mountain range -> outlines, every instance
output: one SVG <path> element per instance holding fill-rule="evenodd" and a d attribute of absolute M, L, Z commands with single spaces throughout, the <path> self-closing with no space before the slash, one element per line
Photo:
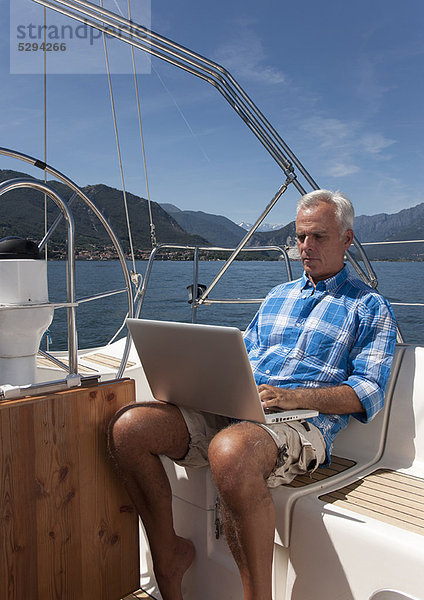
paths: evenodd
<path fill-rule="evenodd" d="M 185 245 L 235 247 L 246 234 L 246 229 L 223 216 L 198 211 L 182 210 L 172 204 L 151 202 L 151 206 L 157 241 Z M 31 189 L 19 189 L 3 195 L 1 201 L 0 238 L 9 235 L 16 235 L 39 240 L 44 236 L 44 194 Z M 424 239 L 424 202 L 414 207 L 402 210 L 394 214 L 362 215 L 355 218 L 355 235 L 362 242 Z M 99 221 L 79 198 L 72 207 L 76 225 L 76 246 L 81 257 L 113 258 L 112 245 Z M 125 252 L 129 251 L 129 241 L 121 191 L 103 184 L 87 185 L 83 190 L 102 212 L 110 223 L 121 242 Z M 127 192 L 127 205 L 136 257 L 145 258 L 151 246 L 148 204 L 145 199 Z M 410 244 L 373 246 L 365 248 L 370 258 L 383 259 L 424 260 L 424 244 Z M 250 241 L 250 246 L 276 245 L 281 246 L 295 246 L 295 225 L 294 221 L 284 226 L 267 225 L 268 231 L 257 231 Z M 52 257 L 62 257 L 65 250 L 65 231 L 62 223 L 49 242 L 49 250 Z M 65 199 L 69 199 L 71 190 L 59 182 L 53 180 L 49 184 Z M 0 169 L 0 181 L 21 177 L 29 177 L 24 173 Z M 54 219 L 58 211 L 53 202 L 48 202 L 49 223 Z"/>
<path fill-rule="evenodd" d="M 404 240 L 424 240 L 424 202 L 414 207 L 402 210 L 394 214 L 388 214 L 384 213 L 370 216 L 362 215 L 355 218 L 354 228 L 356 237 L 361 243 Z M 237 226 L 227 218 L 202 212 L 188 211 L 183 211 L 171 204 L 161 204 L 163 208 L 176 219 L 183 229 L 192 234 L 197 233 L 208 240 L 213 245 L 236 246 L 246 233 L 246 229 L 250 225 L 243 223 Z M 365 247 L 366 253 L 370 259 L 388 260 L 424 260 L 424 244 L 409 244 L 371 246 Z M 262 232 L 259 228 L 250 241 L 250 246 L 295 246 L 295 220 L 284 226 L 267 224 Z"/>

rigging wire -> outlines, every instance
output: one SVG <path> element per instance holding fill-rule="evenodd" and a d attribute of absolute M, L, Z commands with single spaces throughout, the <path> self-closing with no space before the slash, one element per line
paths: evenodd
<path fill-rule="evenodd" d="M 131 273 L 131 278 L 139 278 L 136 271 L 132 234 L 129 216 L 128 207 L 125 184 L 122 161 L 116 115 L 115 105 L 112 85 L 108 52 L 105 32 L 103 32 L 104 51 L 110 96 L 116 143 L 119 163 L 122 187 L 125 212 L 130 248 L 133 269 Z M 100 0 L 100 5 L 103 9 L 103 0 Z"/>
<path fill-rule="evenodd" d="M 138 278 L 137 282 L 133 278 L 133 284 L 137 286 L 134 292 L 134 303 L 138 299 L 141 294 L 142 289 L 143 281 L 141 274 L 137 274 Z M 117 338 L 126 325 L 126 320 L 129 316 L 128 311 L 125 316 L 121 325 L 112 337 L 107 344 L 108 345 L 112 344 Z"/>
<path fill-rule="evenodd" d="M 204 148 L 199 141 L 199 139 L 189 122 L 183 111 L 177 101 L 175 97 L 165 83 L 158 70 L 152 65 L 152 69 L 155 74 L 160 82 L 164 89 L 171 99 L 188 130 L 191 136 L 198 146 L 204 157 L 208 163 L 211 163 L 211 160 L 206 152 Z"/>
<path fill-rule="evenodd" d="M 43 126 L 44 148 L 44 163 L 47 164 L 47 53 L 46 49 L 47 45 L 46 43 L 47 19 L 47 8 L 44 6 L 44 40 L 43 63 L 43 107 L 44 121 Z M 46 235 L 48 230 L 47 207 L 47 194 L 44 194 L 44 234 Z M 44 170 L 44 182 L 47 183 L 47 175 Z M 45 247 L 45 258 L 47 261 L 47 244 Z"/>
<path fill-rule="evenodd" d="M 47 164 L 47 49 L 47 8 L 44 6 L 44 40 L 43 63 L 43 109 L 44 121 L 43 126 L 44 148 L 44 163 Z M 48 198 L 46 193 L 44 193 L 44 234 L 46 238 L 48 230 L 48 214 L 47 212 Z M 49 328 L 45 331 L 46 351 L 49 352 L 50 344 L 52 341 Z M 44 248 L 44 254 L 46 263 L 48 258 L 48 253 L 47 242 Z M 47 174 L 44 169 L 44 183 L 47 183 Z"/>
<path fill-rule="evenodd" d="M 139 126 L 143 160 L 144 169 L 146 185 L 146 189 L 148 209 L 150 228 L 151 245 L 153 250 L 157 245 L 155 226 L 153 220 L 152 207 L 150 195 L 147 169 L 147 165 L 143 131 L 141 111 L 141 102 L 139 94 L 138 82 L 135 59 L 134 46 L 131 45 L 131 52 L 133 68 L 135 89 L 137 106 Z M 128 17 L 131 22 L 131 5 L 130 0 L 128 0 Z"/>

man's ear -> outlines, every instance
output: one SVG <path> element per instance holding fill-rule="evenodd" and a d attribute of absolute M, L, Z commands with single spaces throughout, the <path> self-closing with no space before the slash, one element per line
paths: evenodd
<path fill-rule="evenodd" d="M 351 245 L 353 241 L 354 235 L 353 230 L 351 229 L 347 229 L 344 234 L 344 239 L 345 249 L 347 250 Z"/>

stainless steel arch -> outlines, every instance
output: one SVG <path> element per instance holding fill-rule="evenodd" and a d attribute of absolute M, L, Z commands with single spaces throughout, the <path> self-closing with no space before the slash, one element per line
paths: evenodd
<path fill-rule="evenodd" d="M 231 74 L 221 65 L 145 27 L 86 0 L 32 0 L 37 3 L 92 27 L 173 65 L 199 78 L 214 86 L 250 129 L 284 172 L 287 177 L 284 185 L 291 182 L 301 194 L 306 193 L 306 189 L 300 182 L 295 171 L 295 167 L 312 189 L 320 189 L 318 185 L 297 157 Z M 359 241 L 355 237 L 353 242 L 363 262 L 364 270 L 348 250 L 346 256 L 361 278 L 375 288 L 377 287 L 377 277 Z M 249 239 L 265 217 L 264 211 L 249 234 Z M 248 241 L 247 235 L 238 246 L 237 253 Z M 228 267 L 234 259 L 235 255 L 228 258 Z M 214 286 L 214 281 L 208 291 Z M 217 277 L 223 275 L 224 270 Z"/>

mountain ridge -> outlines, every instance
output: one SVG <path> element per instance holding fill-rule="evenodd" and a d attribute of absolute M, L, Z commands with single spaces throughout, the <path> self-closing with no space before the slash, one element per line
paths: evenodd
<path fill-rule="evenodd" d="M 0 237 L 15 235 L 40 240 L 44 235 L 44 194 L 36 190 L 26 188 L 11 191 L 2 196 L 0 228 Z M 81 258 L 86 255 L 104 258 L 112 258 L 114 253 L 113 245 L 101 223 L 85 203 L 79 197 L 72 206 L 72 211 L 75 221 L 76 236 L 75 241 L 77 253 Z M 123 202 L 122 191 L 102 184 L 86 185 L 82 189 L 110 223 L 122 245 L 124 252 L 128 254 L 130 246 Z M 131 229 L 136 258 L 145 257 L 145 253 L 151 248 L 150 227 L 147 200 L 127 192 L 126 194 L 128 211 L 131 223 Z M 210 246 L 207 240 L 198 235 L 192 235 L 183 230 L 173 218 L 156 203 L 152 201 L 151 206 L 157 239 L 176 244 Z M 66 250 L 66 241 L 65 224 L 61 222 L 48 244 L 50 256 L 54 258 L 62 258 Z M 46 182 L 65 200 L 69 200 L 72 190 L 60 182 L 54 180 Z M 8 170 L 0 170 L 0 181 L 19 177 L 34 178 L 25 173 Z M 47 211 L 50 223 L 55 219 L 59 211 L 54 202 L 48 202 Z"/>
<path fill-rule="evenodd" d="M 195 246 L 205 246 L 235 247 L 246 234 L 246 230 L 226 217 L 200 211 L 182 210 L 173 204 L 151 202 L 151 208 L 158 242 Z M 360 242 L 424 239 L 424 202 L 394 214 L 361 215 L 355 218 L 355 233 Z M 12 191 L 2 196 L 0 228 L 0 237 L 11 235 L 31 236 L 35 239 L 40 239 L 44 236 L 43 194 L 34 190 L 21 189 Z M 80 257 L 112 258 L 112 245 L 99 221 L 82 201 L 78 200 L 78 210 L 73 210 L 76 225 L 76 244 Z M 101 184 L 91 184 L 82 188 L 111 224 L 126 253 L 130 250 L 121 190 Z M 126 194 L 136 258 L 146 258 L 151 248 L 150 226 L 147 200 L 128 192 Z M 402 244 L 377 247 L 367 247 L 366 252 L 371 259 L 404 260 L 424 260 L 424 244 Z M 284 226 L 266 231 L 257 231 L 251 239 L 249 246 L 275 245 L 280 247 L 295 246 L 295 221 Z M 52 257 L 62 257 L 66 247 L 64 225 L 62 223 L 48 244 Z M 73 192 L 60 182 L 50 181 L 50 185 L 67 200 Z M 8 170 L 0 170 L 0 181 L 20 177 L 31 177 L 24 173 Z M 53 202 L 48 202 L 49 223 L 58 211 Z"/>
<path fill-rule="evenodd" d="M 383 241 L 424 239 L 424 202 L 412 207 L 392 214 L 382 213 L 375 215 L 361 215 L 355 218 L 354 228 L 356 237 L 361 243 Z M 213 244 L 236 246 L 246 233 L 246 229 L 239 225 L 237 230 L 233 230 L 232 244 L 227 244 L 221 240 L 219 244 L 215 236 L 218 230 L 221 237 L 224 233 L 221 229 L 221 217 L 200 211 L 184 211 L 171 204 L 160 205 L 170 212 L 178 221 L 182 227 L 186 226 L 191 233 L 198 231 Z M 294 247 L 296 242 L 295 220 L 286 225 L 278 228 L 268 223 L 265 231 L 258 230 L 251 238 L 249 245 L 254 247 L 270 245 L 284 247 Z M 379 260 L 424 260 L 424 244 L 403 244 L 401 245 L 386 245 L 375 247 L 367 247 L 366 251 L 369 258 Z M 234 225 L 232 221 L 226 219 L 226 221 Z M 198 214 L 199 221 L 195 221 Z M 200 218 L 202 222 L 200 229 Z"/>
<path fill-rule="evenodd" d="M 226 217 L 209 213 L 202 211 L 182 210 L 172 204 L 166 203 L 161 205 L 179 224 L 185 231 L 192 234 L 196 233 L 207 239 L 211 245 L 231 248 L 237 245 L 247 232 L 244 229 Z"/>

